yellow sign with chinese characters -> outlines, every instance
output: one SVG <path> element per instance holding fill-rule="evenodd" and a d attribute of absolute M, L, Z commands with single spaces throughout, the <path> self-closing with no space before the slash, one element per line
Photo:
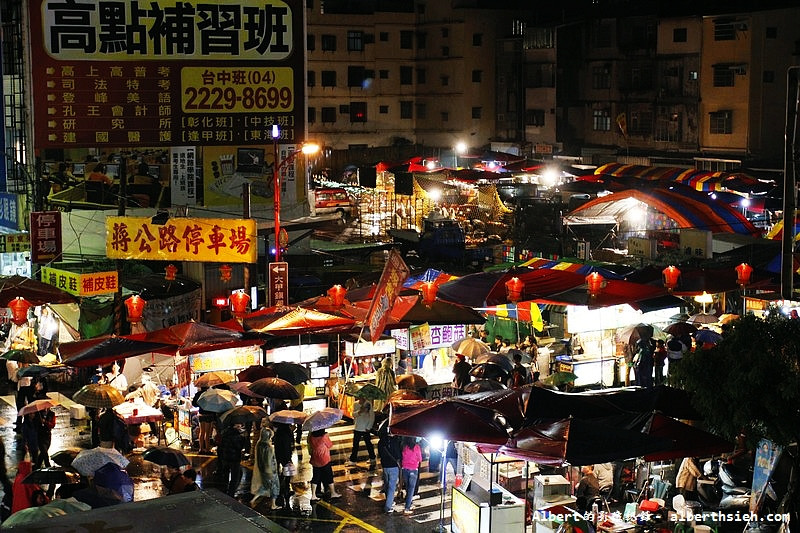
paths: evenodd
<path fill-rule="evenodd" d="M 41 279 L 43 283 L 49 284 L 73 295 L 83 297 L 114 293 L 118 291 L 118 274 L 116 271 L 81 273 L 73 272 L 44 266 L 41 270 Z"/>
<path fill-rule="evenodd" d="M 106 254 L 109 259 L 135 259 L 173 261 L 193 261 L 237 263 L 255 263 L 257 259 L 257 232 L 256 221 L 251 219 L 173 218 L 167 220 L 164 225 L 153 224 L 150 217 L 106 217 Z"/>

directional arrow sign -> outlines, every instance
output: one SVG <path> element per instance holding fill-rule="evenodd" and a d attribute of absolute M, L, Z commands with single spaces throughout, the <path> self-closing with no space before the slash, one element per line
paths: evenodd
<path fill-rule="evenodd" d="M 288 303 L 288 263 L 284 262 L 271 262 L 268 269 L 269 285 L 269 306 L 286 306 Z"/>

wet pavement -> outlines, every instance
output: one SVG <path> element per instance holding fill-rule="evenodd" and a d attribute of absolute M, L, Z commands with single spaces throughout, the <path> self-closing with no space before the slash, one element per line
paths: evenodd
<path fill-rule="evenodd" d="M 299 449 L 295 449 L 295 464 L 299 465 L 298 474 L 293 480 L 292 510 L 270 510 L 268 500 L 261 501 L 254 509 L 290 531 L 339 532 L 371 531 L 400 532 L 429 532 L 439 527 L 441 494 L 436 473 L 427 472 L 424 463 L 418 499 L 414 500 L 414 513 L 410 516 L 403 516 L 402 505 L 395 505 L 396 514 L 384 514 L 383 509 L 385 499 L 381 493 L 382 477 L 380 466 L 370 466 L 366 452 L 363 448 L 356 466 L 345 466 L 352 445 L 352 425 L 341 423 L 327 431 L 335 445 L 331 452 L 336 490 L 341 494 L 341 498 L 331 499 L 326 497 L 312 504 L 310 500 L 310 488 L 311 468 L 308 462 L 308 454 Z M 88 420 L 71 420 L 68 408 L 58 406 L 53 409 L 57 415 L 50 452 L 51 456 L 58 451 L 73 447 L 91 448 Z M 127 455 L 130 462 L 127 471 L 135 481 L 134 500 L 139 501 L 163 497 L 164 492 L 157 465 L 141 459 L 142 448 Z M 14 432 L 15 412 L 13 395 L 0 396 L 0 435 L 5 445 L 9 477 L 13 482 L 18 462 L 24 458 L 24 447 L 21 437 Z M 183 448 L 198 473 L 197 483 L 203 489 L 222 489 L 222 484 L 215 479 L 216 457 L 212 455 L 199 455 L 196 450 Z M 237 499 L 248 505 L 251 498 L 248 488 L 252 471 L 252 461 L 246 460 L 243 464 L 245 473 Z M 441 519 L 442 525 L 449 525 L 449 497 Z M 62 396 L 63 404 L 69 405 L 68 396 Z M 451 469 L 447 477 L 453 478 Z"/>

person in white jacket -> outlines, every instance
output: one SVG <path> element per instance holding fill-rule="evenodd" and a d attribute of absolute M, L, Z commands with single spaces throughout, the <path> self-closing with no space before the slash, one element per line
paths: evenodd
<path fill-rule="evenodd" d="M 346 464 L 349 466 L 354 465 L 357 461 L 361 441 L 363 441 L 369 456 L 370 462 L 374 464 L 376 460 L 376 454 L 371 439 L 370 432 L 374 424 L 375 416 L 373 406 L 371 402 L 364 398 L 359 398 L 354 407 L 354 427 L 353 446 L 349 460 Z"/>

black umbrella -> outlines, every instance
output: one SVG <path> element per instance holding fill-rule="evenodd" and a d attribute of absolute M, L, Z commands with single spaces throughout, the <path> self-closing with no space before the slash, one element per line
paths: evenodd
<path fill-rule="evenodd" d="M 297 385 L 309 381 L 310 377 L 308 369 L 305 366 L 294 363 L 286 362 L 271 363 L 267 368 L 271 368 L 276 373 L 277 377 L 289 382 L 293 385 Z"/>
<path fill-rule="evenodd" d="M 33 471 L 24 478 L 22 484 L 76 484 L 81 482 L 81 475 L 77 472 L 73 470 L 68 470 L 62 467 L 49 467 Z"/>
<path fill-rule="evenodd" d="M 180 451 L 169 447 L 150 447 L 142 455 L 143 459 L 154 463 L 160 465 L 168 466 L 174 468 L 191 465 L 191 461 Z"/>
<path fill-rule="evenodd" d="M 75 457 L 81 450 L 81 448 L 70 448 L 62 450 L 56 452 L 50 456 L 53 462 L 62 467 L 66 467 L 71 466 L 72 462 Z"/>
<path fill-rule="evenodd" d="M 510 374 L 512 371 L 514 366 L 511 360 L 507 355 L 503 354 L 490 354 L 488 355 L 480 356 L 474 360 L 477 364 L 484 363 L 489 363 L 497 365 Z"/>
<path fill-rule="evenodd" d="M 481 379 L 493 379 L 497 378 L 504 379 L 508 379 L 509 373 L 504 368 L 494 363 L 488 362 L 474 365 L 470 372 L 471 376 Z"/>
<path fill-rule="evenodd" d="M 251 391 L 264 397 L 280 399 L 299 399 L 299 393 L 291 383 L 283 379 L 274 377 L 260 379 L 252 383 L 248 386 Z"/>
<path fill-rule="evenodd" d="M 274 369 L 260 365 L 252 365 L 237 374 L 238 381 L 243 382 L 253 382 L 259 379 L 270 377 L 278 377 Z"/>
<path fill-rule="evenodd" d="M 483 379 L 481 380 L 474 381 L 466 385 L 463 389 L 465 393 L 473 393 L 506 389 L 506 386 L 495 380 Z"/>
<path fill-rule="evenodd" d="M 52 366 L 35 364 L 31 364 L 19 370 L 17 374 L 18 377 L 34 377 L 47 374 L 66 371 L 68 369 L 63 365 L 54 365 Z"/>
<path fill-rule="evenodd" d="M 20 363 L 31 364 L 39 363 L 39 358 L 32 350 L 22 349 L 13 349 L 4 353 L 2 357 L 7 360 L 16 361 Z"/>
<path fill-rule="evenodd" d="M 257 406 L 239 406 L 222 414 L 220 419 L 223 425 L 228 426 L 240 423 L 244 424 L 261 420 L 267 416 L 266 410 Z"/>

